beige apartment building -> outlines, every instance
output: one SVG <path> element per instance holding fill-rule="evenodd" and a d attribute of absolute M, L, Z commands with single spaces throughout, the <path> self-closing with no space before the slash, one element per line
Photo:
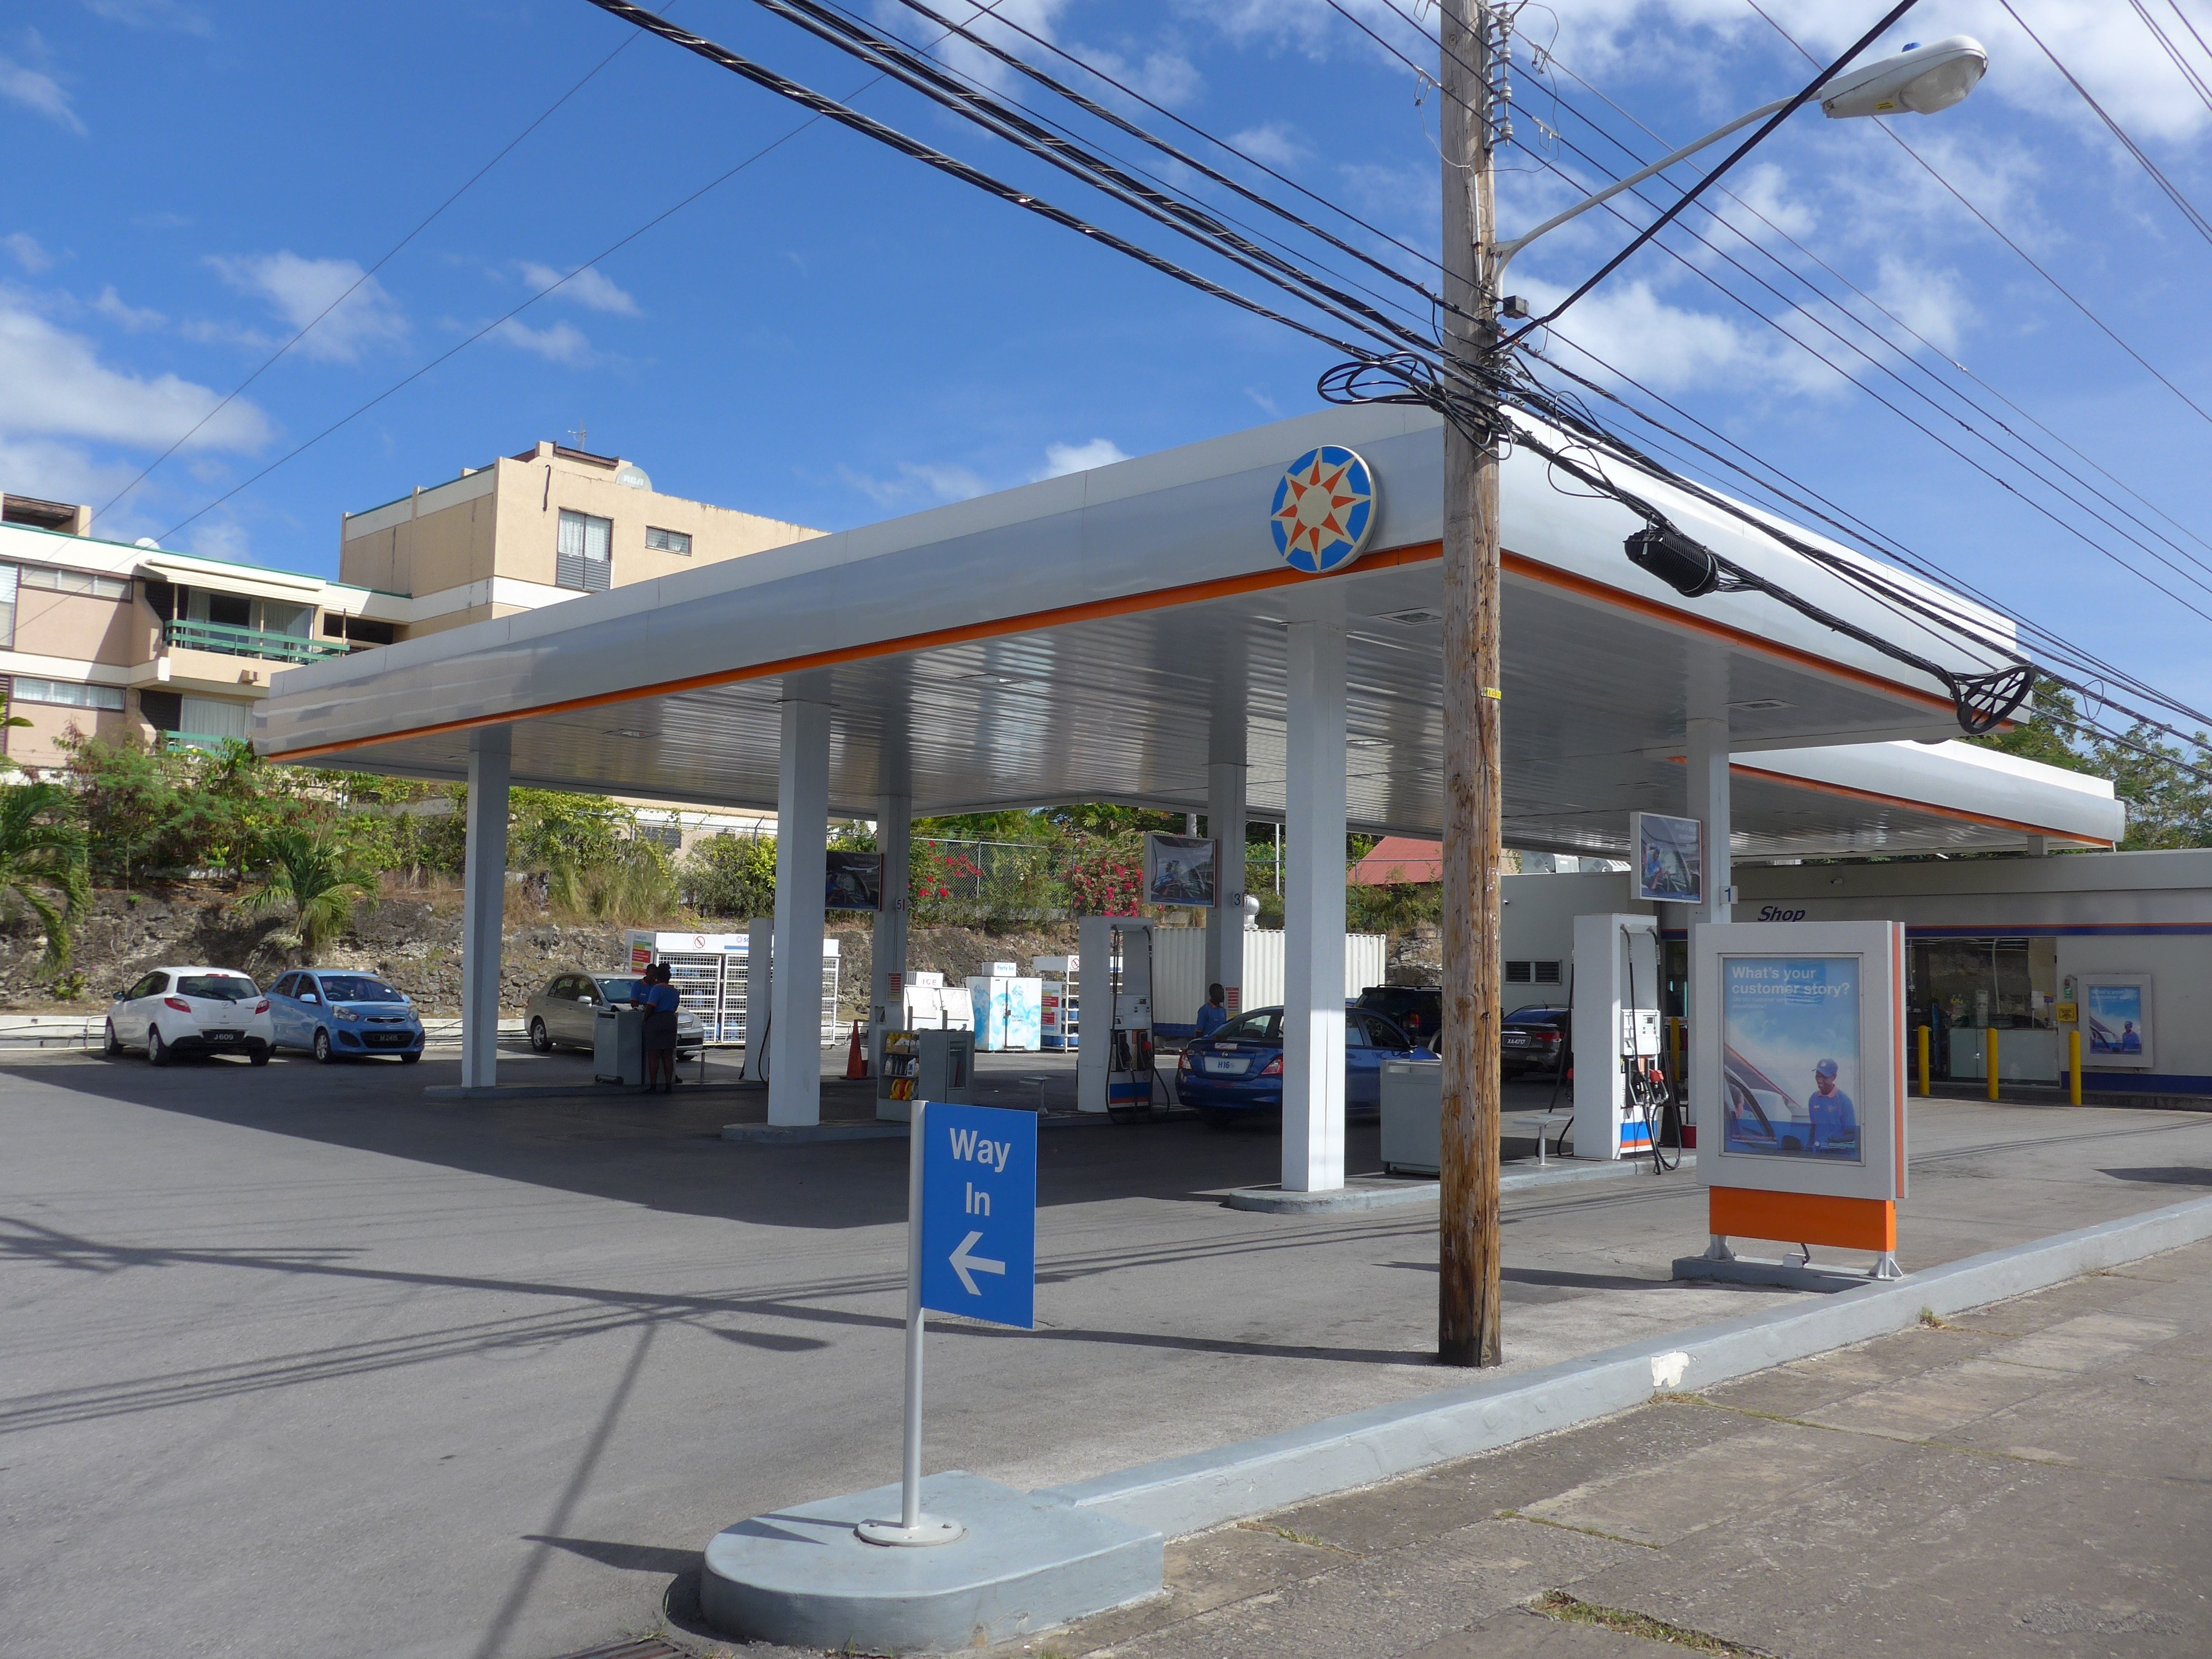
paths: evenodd
<path fill-rule="evenodd" d="M 64 759 L 56 742 L 67 730 L 206 747 L 249 733 L 252 708 L 284 668 L 527 610 L 817 536 L 814 530 L 655 492 L 644 471 L 627 461 L 545 443 L 362 513 L 342 514 L 339 580 L 94 538 L 90 507 L 0 493 L 0 683 L 29 728 L 0 732 L 0 750 L 33 774 Z M 653 834 L 669 843 L 733 827 L 713 815 L 653 811 Z"/>
<path fill-rule="evenodd" d="M 820 535 L 812 529 L 655 492 L 646 472 L 631 463 L 540 441 L 535 448 L 343 519 L 340 575 L 345 584 L 411 596 L 410 637 L 539 607 L 587 592 L 668 575 L 702 563 L 744 556 Z"/>

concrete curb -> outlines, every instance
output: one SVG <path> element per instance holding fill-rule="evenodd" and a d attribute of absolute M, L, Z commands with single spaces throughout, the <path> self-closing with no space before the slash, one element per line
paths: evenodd
<path fill-rule="evenodd" d="M 461 1100 L 483 1101 L 568 1098 L 611 1100 L 645 1095 L 641 1087 L 616 1084 L 597 1085 L 501 1085 L 465 1087 L 461 1085 L 428 1085 L 421 1091 L 426 1100 L 451 1101 Z M 733 1094 L 748 1085 L 679 1084 L 678 1096 Z"/>
<path fill-rule="evenodd" d="M 804 1144 L 887 1139 L 908 1139 L 909 1125 L 902 1121 L 860 1120 L 791 1126 L 741 1123 L 725 1125 L 720 1137 L 728 1141 L 757 1144 Z M 1039 1130 L 1115 1127 L 1106 1114 L 1054 1112 L 1038 1115 Z M 1165 1112 L 1147 1122 L 1168 1121 L 1176 1115 Z"/>
<path fill-rule="evenodd" d="M 1322 1421 L 1303 1428 L 1109 1474 L 1042 1493 L 1173 1537 L 1350 1490 L 1603 1417 L 1645 1403 L 1656 1392 L 1699 1388 L 1910 1328 L 1925 1310 L 1946 1316 L 2031 1292 L 2080 1275 L 2212 1238 L 2212 1199 L 2208 1197 L 1969 1258 L 1895 1281 L 1841 1292 L 1809 1305 L 1796 1305 L 1653 1339 L 1538 1370 Z"/>
<path fill-rule="evenodd" d="M 1226 1207 L 1255 1212 L 1304 1214 L 1354 1212 L 1437 1200 L 1441 1191 L 1439 1182 L 1378 1176 L 1349 1177 L 1342 1188 L 1308 1193 L 1285 1192 L 1278 1185 L 1228 1189 L 1221 1194 Z M 1500 1192 L 1651 1174 L 1647 1161 L 1638 1158 L 1601 1163 L 1577 1164 L 1560 1159 L 1546 1167 L 1511 1168 L 1500 1176 Z M 1683 1153 L 1680 1169 L 1689 1171 L 1696 1167 L 1696 1153 Z"/>

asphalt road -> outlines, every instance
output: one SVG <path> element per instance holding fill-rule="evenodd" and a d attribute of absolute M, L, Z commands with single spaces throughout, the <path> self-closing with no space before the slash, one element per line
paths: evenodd
<path fill-rule="evenodd" d="M 892 1479 L 898 1442 L 905 1146 L 896 1141 L 763 1147 L 720 1140 L 731 1097 L 426 1104 L 422 1085 L 453 1080 L 452 1066 L 183 1066 L 46 1056 L 0 1066 L 0 1317 L 8 1362 L 0 1387 L 0 1655 L 368 1655 L 544 1659 L 650 1626 L 712 1532 L 747 1514 Z M 1028 1486 L 1056 1483 L 1453 1384 L 1433 1363 L 1434 1210 L 1303 1218 L 1227 1211 L 1216 1194 L 1276 1174 L 1273 1139 L 1173 1124 L 1051 1130 L 1042 1139 L 1039 1332 L 945 1326 L 932 1339 L 927 1462 Z M 1900 1241 L 1908 1268 L 2175 1200 L 2212 1182 L 2212 1118 L 1930 1103 L 1915 1109 L 1916 1185 Z M 1507 1202 L 1507 1362 L 1523 1368 L 1769 1304 L 1785 1293 L 1670 1285 L 1666 1262 L 1703 1244 L 1702 1196 L 1686 1177 L 1630 1176 L 1519 1194 Z M 574 1074 L 576 1061 L 515 1061 L 503 1080 Z M 1351 1167 L 1376 1166 L 1375 1130 L 1354 1127 Z M 993 1066 L 1034 1074 L 1034 1055 Z"/>

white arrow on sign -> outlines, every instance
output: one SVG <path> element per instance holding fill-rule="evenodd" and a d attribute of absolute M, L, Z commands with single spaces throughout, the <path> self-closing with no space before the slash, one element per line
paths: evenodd
<path fill-rule="evenodd" d="M 969 1251 L 983 1237 L 978 1230 L 969 1232 L 951 1255 L 948 1263 L 959 1278 L 967 1293 L 975 1297 L 981 1294 L 970 1270 L 1004 1276 L 1006 1271 L 1004 1261 L 973 1256 Z"/>

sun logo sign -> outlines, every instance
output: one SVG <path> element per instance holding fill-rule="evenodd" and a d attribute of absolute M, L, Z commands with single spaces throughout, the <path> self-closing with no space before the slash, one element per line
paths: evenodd
<path fill-rule="evenodd" d="M 1350 448 L 1325 445 L 1301 455 L 1286 471 L 1274 491 L 1270 527 L 1277 553 L 1293 568 L 1310 574 L 1328 574 L 1355 561 L 1364 549 L 1374 520 L 1376 504 L 1373 477 L 1366 462 Z"/>

